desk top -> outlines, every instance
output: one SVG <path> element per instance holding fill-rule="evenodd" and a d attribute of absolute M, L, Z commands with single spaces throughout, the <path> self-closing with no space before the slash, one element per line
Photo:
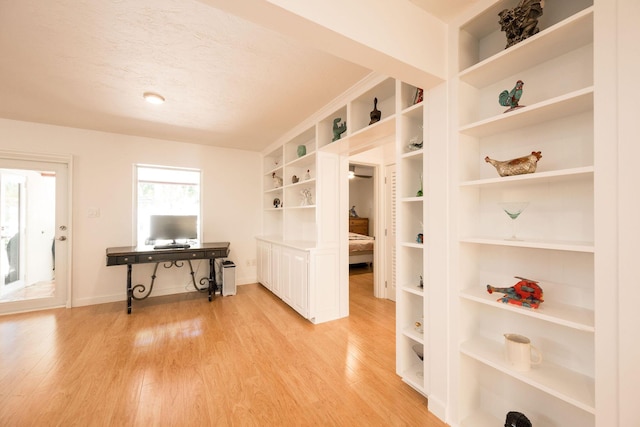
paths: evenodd
<path fill-rule="evenodd" d="M 107 265 L 115 265 L 132 264 L 172 260 L 202 258 L 219 258 L 228 256 L 230 243 L 228 242 L 217 242 L 213 243 L 206 243 L 194 244 L 189 248 L 154 249 L 152 245 L 148 246 L 111 247 L 106 249 Z"/>

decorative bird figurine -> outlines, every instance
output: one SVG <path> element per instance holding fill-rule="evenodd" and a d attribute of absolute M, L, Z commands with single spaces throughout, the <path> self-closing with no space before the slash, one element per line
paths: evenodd
<path fill-rule="evenodd" d="M 277 188 L 282 187 L 283 183 L 283 181 L 281 177 L 277 176 L 275 172 L 273 172 L 272 175 L 272 177 L 274 188 Z"/>
<path fill-rule="evenodd" d="M 505 111 L 505 113 L 512 111 L 519 108 L 524 107 L 524 105 L 519 105 L 519 101 L 522 95 L 523 89 L 523 84 L 524 84 L 522 80 L 517 80 L 516 85 L 510 92 L 506 90 L 502 91 L 499 96 L 499 101 L 500 105 L 505 106 L 511 107 Z"/>
<path fill-rule="evenodd" d="M 508 176 L 532 173 L 536 171 L 538 161 L 541 157 L 541 151 L 532 151 L 530 155 L 525 156 L 510 160 L 504 161 L 500 161 L 492 159 L 487 155 L 484 160 L 494 166 L 501 177 Z"/>

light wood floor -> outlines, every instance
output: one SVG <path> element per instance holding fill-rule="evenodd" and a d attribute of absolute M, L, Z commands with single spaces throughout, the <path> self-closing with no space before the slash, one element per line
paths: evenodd
<path fill-rule="evenodd" d="M 410 426 L 445 426 L 427 411 L 426 400 L 401 381 L 395 373 L 395 306 L 393 302 L 374 298 L 369 274 L 352 275 L 350 318 L 313 326 L 260 285 L 238 286 L 238 295 L 217 298 L 210 304 L 204 294 L 188 294 L 135 301 L 132 315 L 126 315 L 124 302 L 69 309 L 61 309 L 0 317 L 0 426 Z"/>

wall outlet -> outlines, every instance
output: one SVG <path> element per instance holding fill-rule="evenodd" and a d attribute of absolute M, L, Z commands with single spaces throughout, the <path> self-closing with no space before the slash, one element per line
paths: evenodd
<path fill-rule="evenodd" d="M 93 207 L 88 209 L 88 218 L 96 218 L 100 217 L 100 209 L 98 208 Z"/>

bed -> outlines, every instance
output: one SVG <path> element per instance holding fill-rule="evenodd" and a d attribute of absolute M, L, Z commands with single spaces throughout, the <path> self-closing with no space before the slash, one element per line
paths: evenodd
<path fill-rule="evenodd" d="M 349 234 L 349 265 L 366 263 L 371 264 L 373 263 L 374 243 L 374 237 L 351 232 Z"/>

